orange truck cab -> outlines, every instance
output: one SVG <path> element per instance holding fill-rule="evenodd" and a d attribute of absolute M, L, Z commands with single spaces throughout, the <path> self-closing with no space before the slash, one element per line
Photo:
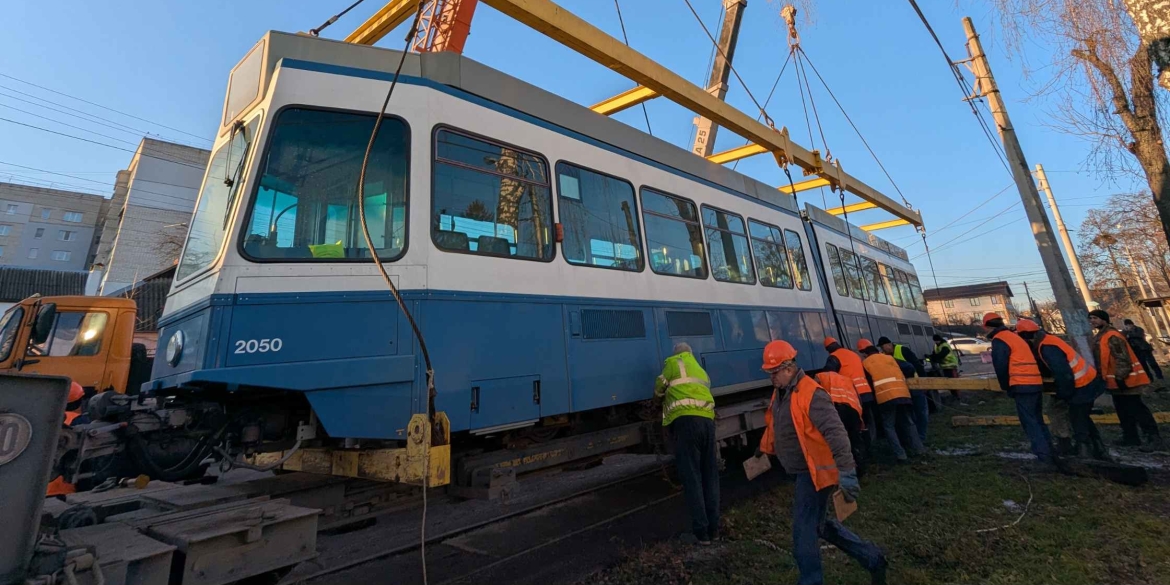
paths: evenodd
<path fill-rule="evenodd" d="M 106 391 L 135 394 L 144 380 L 131 371 L 144 369 L 137 362 L 145 361 L 145 351 L 139 346 L 139 356 L 135 355 L 133 344 L 137 314 L 135 301 L 126 298 L 87 296 L 60 296 L 46 297 L 32 296 L 9 308 L 0 318 L 0 373 L 24 373 L 67 376 L 84 388 L 87 396 Z M 144 371 L 149 375 L 148 362 Z"/>

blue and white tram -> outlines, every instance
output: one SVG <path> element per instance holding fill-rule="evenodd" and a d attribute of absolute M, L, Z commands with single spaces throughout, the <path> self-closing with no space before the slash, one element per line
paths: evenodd
<path fill-rule="evenodd" d="M 649 398 L 661 363 L 677 341 L 689 342 L 711 376 L 717 396 L 765 385 L 759 366 L 762 346 L 781 337 L 799 347 L 803 367 L 815 370 L 824 361 L 823 336 L 888 335 L 921 346 L 926 317 L 914 271 L 903 252 L 810 206 L 811 225 L 802 221 L 794 199 L 774 189 L 456 54 L 409 55 L 371 157 L 365 188 L 366 212 L 377 251 L 420 325 L 436 370 L 436 409 L 447 413 L 453 430 L 481 434 L 568 423 L 601 411 L 609 418 Z M 355 193 L 361 160 L 399 52 L 275 32 L 267 34 L 232 72 L 218 138 L 162 320 L 158 353 L 148 392 L 214 398 L 237 412 L 262 412 L 265 438 L 288 436 L 289 408 L 311 408 L 330 438 L 402 440 L 411 414 L 426 411 L 425 381 L 417 344 L 372 262 L 360 229 Z M 857 269 L 842 254 L 855 248 L 862 261 Z"/>

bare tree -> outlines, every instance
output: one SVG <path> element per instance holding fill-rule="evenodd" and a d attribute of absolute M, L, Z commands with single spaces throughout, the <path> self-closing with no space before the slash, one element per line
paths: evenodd
<path fill-rule="evenodd" d="M 991 0 L 1000 13 L 1008 50 L 1018 55 L 1024 55 L 1026 46 L 1035 40 L 1046 41 L 1052 50 L 1051 62 L 1028 68 L 1029 74 L 1043 75 L 1036 95 L 1052 98 L 1054 106 L 1052 114 L 1058 129 L 1084 138 L 1095 144 L 1088 162 L 1097 173 L 1112 179 L 1124 173 L 1144 180 L 1156 205 L 1163 234 L 1170 239 L 1170 164 L 1165 146 L 1165 132 L 1159 122 L 1169 106 L 1166 92 L 1155 93 L 1153 65 L 1150 48 L 1139 36 L 1122 0 Z"/>

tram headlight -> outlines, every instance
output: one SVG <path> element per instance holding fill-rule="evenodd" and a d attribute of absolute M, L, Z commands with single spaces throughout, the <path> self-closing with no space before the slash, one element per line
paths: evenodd
<path fill-rule="evenodd" d="M 181 359 L 185 343 L 185 333 L 180 329 L 173 334 L 167 344 L 165 356 L 167 363 L 173 367 L 177 366 Z"/>

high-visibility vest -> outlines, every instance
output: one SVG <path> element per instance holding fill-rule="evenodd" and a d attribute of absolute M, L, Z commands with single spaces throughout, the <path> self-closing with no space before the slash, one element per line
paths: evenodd
<path fill-rule="evenodd" d="M 668 425 L 680 416 L 698 416 L 714 419 L 714 401 L 710 391 L 710 379 L 689 351 L 668 357 L 665 361 L 663 373 L 660 377 L 660 384 L 667 386 L 663 405 L 663 426 Z"/>
<path fill-rule="evenodd" d="M 826 390 L 829 394 L 833 403 L 849 405 L 861 416 L 862 409 L 857 391 L 849 378 L 835 372 L 822 372 L 815 375 L 815 379 L 822 389 Z"/>
<path fill-rule="evenodd" d="M 773 410 L 779 390 L 774 388 L 774 390 L 769 405 L 765 413 L 765 424 L 759 447 L 760 451 L 771 455 L 775 455 L 774 442 L 774 434 L 773 425 L 774 421 L 773 414 Z"/>
<path fill-rule="evenodd" d="M 959 364 L 958 358 L 953 349 L 948 343 L 944 341 L 935 346 L 935 353 L 938 353 L 944 347 L 949 350 L 941 365 L 941 368 L 948 369 L 958 368 Z"/>
<path fill-rule="evenodd" d="M 897 362 L 893 357 L 879 352 L 868 356 L 863 362 L 863 367 L 872 379 L 875 398 L 879 405 L 898 398 L 910 398 L 908 386 Z"/>
<path fill-rule="evenodd" d="M 1040 348 L 1047 345 L 1054 346 L 1060 349 L 1066 357 L 1074 375 L 1074 388 L 1081 388 L 1093 382 L 1097 375 L 1097 370 L 1078 354 L 1074 349 L 1061 339 L 1053 335 L 1045 334 L 1038 345 L 1037 352 L 1041 360 L 1043 360 L 1043 354 Z"/>
<path fill-rule="evenodd" d="M 796 433 L 814 485 L 817 491 L 839 484 L 839 473 L 830 447 L 822 434 L 812 422 L 809 413 L 813 397 L 820 386 L 811 378 L 805 376 L 797 384 L 790 399 L 790 411 Z"/>
<path fill-rule="evenodd" d="M 893 356 L 896 360 L 901 361 L 907 361 L 903 354 L 903 350 L 904 346 L 900 344 L 894 344 L 894 351 Z"/>
<path fill-rule="evenodd" d="M 867 380 L 861 357 L 856 353 L 843 347 L 831 353 L 838 360 L 841 365 L 840 374 L 852 380 L 854 386 L 859 396 L 872 393 L 872 389 Z"/>
<path fill-rule="evenodd" d="M 1009 386 L 1040 386 L 1043 382 L 1036 360 L 1030 346 L 1014 332 L 1004 329 L 994 336 L 994 340 L 999 340 L 1007 344 L 1010 350 L 1009 361 Z"/>
<path fill-rule="evenodd" d="M 1144 370 L 1135 353 L 1122 334 L 1114 329 L 1109 329 L 1100 338 L 1100 350 L 1101 372 L 1107 388 L 1116 391 L 1119 387 L 1116 380 L 1116 372 L 1114 359 L 1108 345 L 1108 340 L 1114 336 L 1126 341 L 1125 345 L 1132 367 L 1131 371 L 1125 379 L 1125 384 L 1128 389 L 1150 384 L 1151 380 Z"/>

